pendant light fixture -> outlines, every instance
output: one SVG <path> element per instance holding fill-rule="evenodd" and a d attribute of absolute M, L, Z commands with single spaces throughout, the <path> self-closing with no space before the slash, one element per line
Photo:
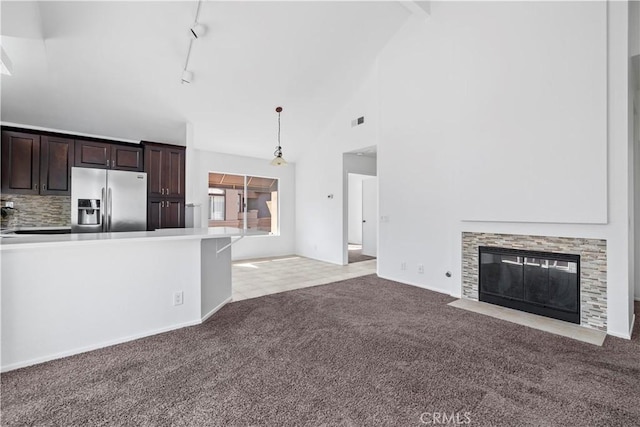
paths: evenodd
<path fill-rule="evenodd" d="M 282 153 L 282 149 L 280 143 L 281 126 L 280 123 L 280 114 L 283 110 L 282 107 L 276 107 L 276 111 L 278 115 L 278 136 L 277 134 L 278 145 L 274 153 L 275 158 L 271 161 L 271 165 L 276 166 L 286 165 L 287 163 L 283 157 Z"/>

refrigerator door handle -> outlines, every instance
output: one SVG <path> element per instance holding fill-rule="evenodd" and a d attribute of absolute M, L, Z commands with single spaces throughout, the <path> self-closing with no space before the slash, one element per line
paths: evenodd
<path fill-rule="evenodd" d="M 101 217 L 102 231 L 105 232 L 106 230 L 106 200 L 105 189 L 104 186 L 101 190 L 101 204 L 102 202 L 101 211 Z"/>
<path fill-rule="evenodd" d="M 112 212 L 112 189 L 110 188 L 106 191 L 108 191 L 108 224 L 107 222 L 108 229 L 107 231 L 111 232 Z"/>

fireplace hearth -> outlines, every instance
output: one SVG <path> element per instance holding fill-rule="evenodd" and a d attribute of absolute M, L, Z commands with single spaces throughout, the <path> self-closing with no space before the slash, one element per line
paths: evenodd
<path fill-rule="evenodd" d="M 580 324 L 580 255 L 544 252 L 495 247 L 479 246 L 479 300 L 486 302 L 574 323 Z"/>

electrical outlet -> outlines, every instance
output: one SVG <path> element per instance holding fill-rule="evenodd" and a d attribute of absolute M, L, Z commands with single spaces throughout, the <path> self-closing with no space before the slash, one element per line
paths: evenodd
<path fill-rule="evenodd" d="M 174 293 L 174 295 L 173 302 L 174 306 L 181 305 L 183 304 L 183 292 L 181 291 Z"/>
<path fill-rule="evenodd" d="M 14 208 L 14 202 L 12 201 L 6 201 L 5 203 L 5 207 L 8 208 Z"/>
<path fill-rule="evenodd" d="M 422 264 L 418 264 L 417 269 L 418 269 L 418 273 L 420 274 L 424 274 L 424 265 Z"/>
<path fill-rule="evenodd" d="M 406 264 L 407 263 L 403 261 L 402 263 L 401 261 L 401 270 L 405 270 L 407 269 Z"/>

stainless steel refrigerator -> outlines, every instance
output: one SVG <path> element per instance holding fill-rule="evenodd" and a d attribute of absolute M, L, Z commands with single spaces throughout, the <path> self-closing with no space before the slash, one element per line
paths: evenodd
<path fill-rule="evenodd" d="M 75 233 L 94 232 L 142 231 L 147 229 L 147 174 L 143 172 L 135 172 L 73 167 L 71 177 L 71 231 Z"/>

